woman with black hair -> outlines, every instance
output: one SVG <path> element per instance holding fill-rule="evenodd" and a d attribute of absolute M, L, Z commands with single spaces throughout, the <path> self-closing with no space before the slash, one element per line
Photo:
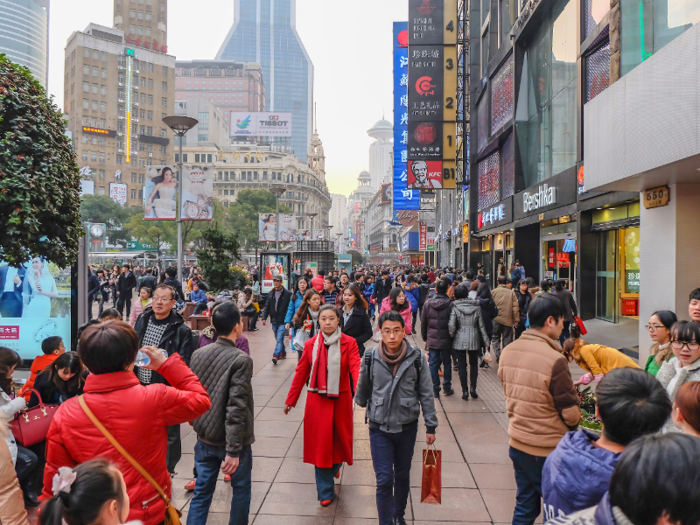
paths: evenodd
<path fill-rule="evenodd" d="M 480 283 L 477 290 L 477 298 L 481 305 L 481 315 L 484 323 L 484 327 L 488 336 L 487 340 L 482 342 L 481 350 L 482 356 L 486 347 L 490 346 L 490 342 L 493 335 L 493 319 L 499 315 L 498 307 L 496 305 L 492 297 L 491 291 L 487 283 Z M 487 362 L 482 360 L 479 366 L 482 368 L 488 368 L 489 366 Z"/>
<path fill-rule="evenodd" d="M 670 360 L 674 357 L 670 339 L 670 329 L 678 320 L 674 312 L 666 310 L 657 311 L 652 314 L 646 327 L 651 338 L 655 342 L 651 349 L 650 354 L 644 369 L 656 377 L 663 363 Z"/>
<path fill-rule="evenodd" d="M 566 316 L 564 320 L 564 326 L 558 342 L 563 345 L 565 340 L 571 337 L 570 328 L 572 322 L 574 322 L 574 316 L 578 315 L 575 301 L 572 294 L 565 286 L 565 280 L 558 280 L 555 284 L 555 289 L 550 293 L 559 298 L 564 305 L 566 312 Z"/>
<path fill-rule="evenodd" d="M 343 307 L 340 322 L 341 331 L 345 334 L 354 338 L 357 343 L 360 356 L 364 354 L 364 345 L 372 336 L 372 327 L 368 312 L 368 305 L 363 297 L 359 286 L 355 282 L 344 289 L 342 296 Z"/>
<path fill-rule="evenodd" d="M 515 293 L 519 306 L 519 313 L 520 317 L 517 324 L 515 326 L 515 339 L 518 339 L 526 329 L 527 311 L 532 298 L 527 280 L 520 280 Z"/>
<path fill-rule="evenodd" d="M 175 218 L 175 200 L 177 184 L 177 178 L 173 171 L 169 166 L 165 166 L 162 170 L 159 176 L 153 178 L 152 181 L 155 185 L 145 207 L 146 216 L 151 218 L 151 211 L 158 218 Z"/>
<path fill-rule="evenodd" d="M 71 398 L 83 394 L 83 387 L 88 373 L 85 369 L 80 358 L 76 352 L 68 352 L 63 354 L 38 374 L 33 388 L 38 391 L 44 404 L 59 405 Z M 32 392 L 28 407 L 38 406 L 39 402 L 37 395 Z"/>
<path fill-rule="evenodd" d="M 387 298 L 386 296 L 381 304 L 379 315 L 387 311 L 392 310 L 398 312 L 403 316 L 405 324 L 405 331 L 406 335 L 410 335 L 412 332 L 411 307 L 410 303 L 406 296 L 405 291 L 401 288 L 392 288 Z"/>

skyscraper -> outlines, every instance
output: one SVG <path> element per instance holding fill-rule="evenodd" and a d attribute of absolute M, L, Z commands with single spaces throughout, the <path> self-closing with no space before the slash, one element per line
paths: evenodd
<path fill-rule="evenodd" d="M 262 67 L 266 86 L 267 112 L 292 112 L 293 132 L 290 142 L 291 149 L 301 161 L 306 162 L 308 147 L 312 137 L 313 85 L 313 65 L 296 30 L 296 0 L 234 0 L 234 23 L 216 57 L 220 59 L 259 63 Z"/>
<path fill-rule="evenodd" d="M 48 84 L 48 36 L 50 0 L 0 0 L 0 53 L 6 54 L 9 60 L 28 68 L 39 83 L 46 88 Z"/>

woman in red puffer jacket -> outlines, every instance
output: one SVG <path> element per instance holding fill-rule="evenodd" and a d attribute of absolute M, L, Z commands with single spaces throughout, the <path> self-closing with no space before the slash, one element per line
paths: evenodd
<path fill-rule="evenodd" d="M 172 386 L 157 384 L 142 386 L 133 371 L 138 347 L 138 336 L 126 322 L 114 321 L 88 327 L 80 337 L 79 354 L 90 373 L 84 387 L 84 398 L 89 408 L 116 440 L 157 482 L 171 498 L 171 479 L 166 467 L 167 427 L 194 420 L 210 409 L 210 400 L 197 377 L 187 366 L 177 353 L 167 359 L 154 347 L 145 347 L 141 350 L 149 356 L 151 362 L 145 368 L 158 371 Z M 165 518 L 165 504 L 151 484 L 121 455 L 86 415 L 76 397 L 64 402 L 55 414 L 47 438 L 43 499 L 47 502 L 53 495 L 51 491 L 53 477 L 63 465 L 72 467 L 96 458 L 104 458 L 117 466 L 123 475 L 130 501 L 129 520 L 140 520 L 145 525 L 158 525 Z"/>

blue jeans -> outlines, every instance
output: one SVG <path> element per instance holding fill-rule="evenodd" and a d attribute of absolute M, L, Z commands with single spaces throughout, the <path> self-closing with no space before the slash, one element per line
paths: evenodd
<path fill-rule="evenodd" d="M 517 488 L 516 501 L 512 525 L 533 525 L 540 514 L 542 503 L 542 471 L 546 458 L 534 456 L 510 447 L 509 452 L 514 468 Z"/>
<path fill-rule="evenodd" d="M 392 525 L 394 517 L 403 518 L 410 489 L 410 470 L 416 439 L 418 427 L 417 423 L 410 428 L 398 433 L 388 433 L 376 428 L 370 427 L 370 444 L 373 464 L 377 481 L 376 499 L 379 521 L 379 525 Z"/>
<path fill-rule="evenodd" d="M 214 493 L 218 474 L 222 464 L 226 457 L 226 450 L 222 447 L 216 447 L 197 441 L 195 448 L 195 466 L 197 473 L 197 481 L 189 509 L 187 520 L 187 525 L 201 525 L 206 523 Z M 247 525 L 249 521 L 252 481 L 251 473 L 253 460 L 251 446 L 242 448 L 239 458 L 239 466 L 231 476 L 232 496 L 229 525 Z"/>
<path fill-rule="evenodd" d="M 279 358 L 281 355 L 286 354 L 285 346 L 284 342 L 286 333 L 285 324 L 274 324 L 273 322 L 272 327 L 273 333 L 275 334 L 276 344 L 274 352 L 274 357 Z"/>
<path fill-rule="evenodd" d="M 429 348 L 429 365 L 431 377 L 433 385 L 433 389 L 435 393 L 439 393 L 440 389 L 440 380 L 438 372 L 441 364 L 443 365 L 443 386 L 444 390 L 449 390 L 451 387 L 452 372 L 451 361 L 451 348 L 441 349 Z"/>
<path fill-rule="evenodd" d="M 331 500 L 335 499 L 334 477 L 342 465 L 342 464 L 336 464 L 331 468 L 325 468 L 315 467 L 315 473 L 318 498 L 319 501 Z"/>

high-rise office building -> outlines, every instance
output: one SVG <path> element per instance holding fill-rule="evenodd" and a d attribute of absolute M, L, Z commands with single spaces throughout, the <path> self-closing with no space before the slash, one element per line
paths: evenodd
<path fill-rule="evenodd" d="M 115 0 L 113 13 L 114 27 L 124 32 L 126 43 L 167 54 L 167 0 Z"/>
<path fill-rule="evenodd" d="M 0 53 L 4 53 L 12 62 L 27 67 L 45 89 L 48 85 L 48 60 L 49 54 L 48 37 L 50 0 L 0 0 Z"/>
<path fill-rule="evenodd" d="M 332 203 L 331 210 L 329 214 L 329 225 L 333 226 L 331 233 L 331 238 L 335 239 L 336 234 L 340 233 L 344 233 L 344 228 L 343 224 L 347 225 L 348 214 L 347 205 L 347 196 L 340 194 L 331 194 Z"/>
<path fill-rule="evenodd" d="M 293 153 L 302 161 L 306 161 L 307 149 L 312 137 L 313 85 L 313 65 L 296 30 L 296 0 L 234 0 L 234 23 L 217 55 L 217 59 L 253 62 L 262 66 L 266 89 L 267 111 L 292 113 L 293 131 L 291 139 L 275 137 L 274 142 L 289 141 Z"/>
<path fill-rule="evenodd" d="M 393 125 L 384 118 L 375 124 L 371 129 L 367 131 L 368 135 L 375 140 L 370 146 L 369 155 L 369 170 L 371 177 L 371 188 L 375 191 L 379 189 L 380 185 L 384 183 L 386 177 L 390 174 L 393 167 Z M 392 182 L 390 179 L 385 182 Z"/>

